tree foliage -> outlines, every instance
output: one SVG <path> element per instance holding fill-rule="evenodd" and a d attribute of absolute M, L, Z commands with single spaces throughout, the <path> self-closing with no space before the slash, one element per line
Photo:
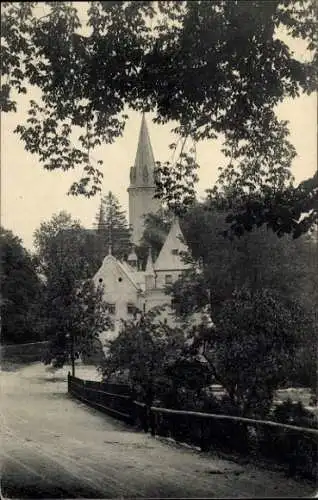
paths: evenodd
<path fill-rule="evenodd" d="M 223 233 L 227 212 L 213 207 L 207 202 L 197 203 L 195 207 L 189 211 L 181 221 L 184 236 L 196 264 L 173 286 L 174 302 L 184 309 L 184 314 L 199 309 L 205 304 L 210 303 L 213 313 L 216 314 L 223 301 L 231 296 L 235 288 L 247 287 L 253 290 L 270 289 L 277 293 L 302 301 L 308 311 L 314 307 L 312 301 L 315 278 L 315 240 L 309 235 L 295 240 L 289 235 L 285 235 L 280 238 L 270 229 L 263 226 L 244 233 L 240 238 L 224 238 Z M 313 284 L 309 291 L 309 283 Z M 306 286 L 308 291 L 303 293 Z"/>
<path fill-rule="evenodd" d="M 54 215 L 50 221 L 41 223 L 40 227 L 35 233 L 34 238 L 40 267 L 45 277 L 45 288 L 43 298 L 46 318 L 45 325 L 46 336 L 51 340 L 50 348 L 45 362 L 52 362 L 54 366 L 62 366 L 70 354 L 70 342 L 66 336 L 70 334 L 75 341 L 77 351 L 82 353 L 92 347 L 92 340 L 102 331 L 106 330 L 110 323 L 107 314 L 106 306 L 102 300 L 102 290 L 96 290 L 90 280 L 97 268 L 96 252 L 94 248 L 95 237 L 93 233 L 85 231 L 78 222 L 65 212 Z"/>
<path fill-rule="evenodd" d="M 51 299 L 50 307 L 48 311 L 47 323 L 47 327 L 50 334 L 50 344 L 44 360 L 46 364 L 51 364 L 55 367 L 62 367 L 65 363 L 69 362 L 73 352 L 76 357 L 88 357 L 93 351 L 100 334 L 106 330 L 111 326 L 111 322 L 106 304 L 103 300 L 103 289 L 100 287 L 96 288 L 92 280 L 87 280 L 70 290 L 63 290 L 63 292 Z"/>
<path fill-rule="evenodd" d="M 289 372 L 289 383 L 308 386 L 316 391 L 317 381 L 316 371 L 317 363 L 317 353 L 315 348 L 317 341 L 317 318 L 316 309 L 318 288 L 317 279 L 317 243 L 311 234 L 305 235 L 295 240 L 289 235 L 285 235 L 280 238 L 271 230 L 263 226 L 245 233 L 239 238 L 230 239 L 224 238 L 221 232 L 227 212 L 211 209 L 209 203 L 198 204 L 182 221 L 183 230 L 195 263 L 171 288 L 173 306 L 177 314 L 183 318 L 189 318 L 208 307 L 213 320 L 217 324 L 219 316 L 224 314 L 224 306 L 233 300 L 233 294 L 238 290 L 247 290 L 256 297 L 265 290 L 284 301 L 296 302 L 306 321 L 305 328 L 300 327 L 303 323 L 300 315 L 294 317 L 297 324 L 298 348 L 294 353 L 292 368 Z"/>
<path fill-rule="evenodd" d="M 215 376 L 225 389 L 234 404 L 238 406 L 244 415 L 266 416 L 272 404 L 275 390 L 287 381 L 294 362 L 296 349 L 299 345 L 300 336 L 302 329 L 307 327 L 307 322 L 302 309 L 295 301 L 286 300 L 272 291 L 265 289 L 252 292 L 249 288 L 234 292 L 231 298 L 225 301 L 215 322 L 216 330 L 208 339 L 205 335 L 203 342 L 207 357 L 211 359 Z"/>
<path fill-rule="evenodd" d="M 159 311 L 153 310 L 142 316 L 140 321 L 133 320 L 123 322 L 122 328 L 119 334 L 114 340 L 110 341 L 108 350 L 104 364 L 101 368 L 104 378 L 108 378 L 113 375 L 120 374 L 121 372 L 128 371 L 129 380 L 136 395 L 140 400 L 152 403 L 154 397 L 162 393 L 168 384 L 166 372 L 166 368 L 176 357 L 181 348 L 184 337 L 182 330 L 177 328 L 173 329 L 167 324 L 156 317 Z"/>
<path fill-rule="evenodd" d="M 41 297 L 43 292 L 43 285 L 37 273 L 33 260 L 31 256 L 22 245 L 22 241 L 11 232 L 1 227 L 1 337 L 2 343 L 8 344 L 15 343 L 25 343 L 43 340 L 41 301 Z"/>
<path fill-rule="evenodd" d="M 84 176 L 70 187 L 70 193 L 92 195 L 100 189 L 102 173 L 98 164 L 93 165 L 91 151 L 103 142 L 110 143 L 123 133 L 127 118 L 126 109 L 155 112 L 155 123 L 177 122 L 176 132 L 180 137 L 194 141 L 222 136 L 224 140 L 224 154 L 230 160 L 221 173 L 220 182 L 235 186 L 238 179 L 244 192 L 259 193 L 263 196 L 276 194 L 288 200 L 289 212 L 280 226 L 280 232 L 296 231 L 311 223 L 310 219 L 295 228 L 289 227 L 299 203 L 299 190 L 294 192 L 290 184 L 290 168 L 295 152 L 288 139 L 287 123 L 278 120 L 274 108 L 286 98 L 295 98 L 302 92 L 311 93 L 317 89 L 317 56 L 316 9 L 314 0 L 285 0 L 228 2 L 220 0 L 214 2 L 198 1 L 166 2 L 94 2 L 89 4 L 87 11 L 88 34 L 83 34 L 79 15 L 72 2 L 44 2 L 46 13 L 40 16 L 35 13 L 38 3 L 4 2 L 2 18 L 2 40 L 1 55 L 3 80 L 1 97 L 2 109 L 6 112 L 17 108 L 12 92 L 26 93 L 29 85 L 38 87 L 43 95 L 39 102 L 31 101 L 27 123 L 18 125 L 17 130 L 27 150 L 38 155 L 45 168 L 67 170 L 84 166 Z M 179 208 L 193 201 L 193 185 L 196 179 L 195 148 L 190 147 L 189 153 L 182 152 L 174 164 L 163 164 L 160 188 L 164 191 L 170 205 Z M 308 52 L 308 60 L 299 59 L 283 39 L 285 33 L 293 39 L 305 41 Z M 77 135 L 77 145 L 73 146 L 72 133 Z M 311 189 L 305 199 L 310 201 L 313 193 Z M 265 222 L 271 221 L 271 216 L 266 214 Z M 285 203 L 277 203 L 281 210 Z"/>
<path fill-rule="evenodd" d="M 218 185 L 210 191 L 211 205 L 229 211 L 226 220 L 230 227 L 222 229 L 223 235 L 232 238 L 236 236 L 240 237 L 246 232 L 265 224 L 280 237 L 286 234 L 292 234 L 295 239 L 306 233 L 314 231 L 318 223 L 318 176 L 317 172 L 310 178 L 300 183 L 296 188 L 290 183 L 286 186 L 281 185 L 276 188 L 268 184 L 260 189 L 256 189 L 257 183 L 248 182 L 251 189 L 247 190 L 243 176 L 235 181 L 235 186 L 233 180 L 234 174 L 230 170 L 223 176 L 221 191 Z"/>
<path fill-rule="evenodd" d="M 274 232 L 264 226 L 244 234 L 239 238 L 229 239 L 224 237 L 221 231 L 227 214 L 223 211 L 212 209 L 209 202 L 196 204 L 180 221 L 188 245 L 192 255 L 193 266 L 171 288 L 173 306 L 182 322 L 180 327 L 181 333 L 177 347 L 167 348 L 169 362 L 164 356 L 156 339 L 160 338 L 162 326 L 155 326 L 152 318 L 147 319 L 145 334 L 142 326 L 133 324 L 124 328 L 120 336 L 112 345 L 106 365 L 106 372 L 113 373 L 121 368 L 129 370 L 129 375 L 139 384 L 150 380 L 156 397 L 163 403 L 171 407 L 199 409 L 205 398 L 206 408 L 211 407 L 211 399 L 205 397 L 203 389 L 213 381 L 222 385 L 225 390 L 229 411 L 248 416 L 265 417 L 271 408 L 275 391 L 280 387 L 294 382 L 313 387 L 316 373 L 315 330 L 316 323 L 315 306 L 317 296 L 316 275 L 317 257 L 315 242 L 310 234 L 295 240 L 289 234 L 278 238 Z M 150 229 L 164 223 L 158 216 L 147 219 Z"/>
<path fill-rule="evenodd" d="M 79 221 L 72 219 L 71 215 L 62 210 L 59 214 L 54 214 L 49 221 L 42 222 L 40 226 L 34 233 L 34 241 L 39 268 L 46 277 L 48 279 L 56 274 L 63 280 L 63 276 L 66 272 L 73 281 L 91 278 L 98 268 L 99 262 L 97 252 L 98 251 L 96 237 L 93 231 L 87 230 L 82 226 Z"/>

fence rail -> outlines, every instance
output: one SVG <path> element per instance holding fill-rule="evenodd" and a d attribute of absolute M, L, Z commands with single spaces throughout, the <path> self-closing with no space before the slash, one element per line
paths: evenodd
<path fill-rule="evenodd" d="M 99 382 L 87 381 L 68 375 L 68 391 L 73 395 L 82 401 L 95 407 L 111 415 L 124 420 L 130 423 L 131 421 L 131 405 L 132 401 L 129 394 L 125 394 L 115 393 L 109 390 L 113 388 Z"/>
<path fill-rule="evenodd" d="M 139 428 L 154 435 L 170 437 L 180 442 L 198 446 L 204 451 L 212 450 L 230 452 L 234 452 L 257 459 L 265 458 L 287 466 L 290 475 L 301 475 L 314 481 L 317 477 L 318 429 L 305 428 L 277 422 L 257 420 L 234 416 L 204 413 L 155 407 L 150 407 L 143 403 L 134 400 L 128 386 L 117 386 L 118 393 L 115 385 L 109 385 L 104 383 L 87 381 L 68 375 L 68 389 L 69 393 L 83 402 Z"/>

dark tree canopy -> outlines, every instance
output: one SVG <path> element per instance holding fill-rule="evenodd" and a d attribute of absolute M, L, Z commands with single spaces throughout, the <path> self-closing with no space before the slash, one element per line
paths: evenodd
<path fill-rule="evenodd" d="M 100 264 L 97 253 L 98 247 L 94 231 L 85 229 L 77 220 L 72 219 L 71 215 L 62 210 L 59 214 L 54 214 L 49 221 L 42 222 L 40 226 L 34 233 L 34 240 L 39 267 L 41 271 L 49 280 L 51 276 L 57 276 L 62 280 L 65 274 L 68 276 L 67 281 L 72 280 L 72 285 L 76 280 L 87 279 L 92 277 L 97 270 Z"/>
<path fill-rule="evenodd" d="M 184 236 L 196 266 L 188 271 L 173 287 L 176 303 L 181 305 L 185 315 L 190 311 L 199 309 L 210 300 L 210 304 L 214 315 L 223 302 L 231 297 L 234 290 L 246 287 L 255 291 L 266 288 L 282 296 L 300 300 L 308 312 L 314 311 L 314 304 L 318 293 L 316 276 L 317 258 L 317 243 L 312 235 L 304 235 L 300 238 L 295 240 L 287 233 L 279 239 L 272 230 L 263 226 L 246 232 L 239 238 L 230 239 L 224 238 L 222 233 L 227 215 L 227 211 L 216 209 L 207 201 L 196 204 L 180 221 Z"/>
<path fill-rule="evenodd" d="M 307 322 L 302 310 L 296 302 L 284 299 L 272 291 L 265 288 L 256 292 L 245 288 L 235 291 L 231 297 L 225 301 L 216 321 L 216 329 L 211 334 L 195 341 L 204 348 L 205 355 L 210 363 L 217 381 L 222 384 L 232 401 L 245 416 L 262 417 L 267 415 L 272 404 L 275 390 L 288 381 L 295 359 L 301 333 L 307 326 Z"/>
<path fill-rule="evenodd" d="M 43 290 L 43 286 L 36 272 L 36 268 L 32 259 L 28 252 L 23 248 L 21 240 L 10 231 L 1 228 L 1 312 L 1 342 L 9 344 L 14 343 L 20 343 L 35 342 L 43 339 L 42 334 L 41 314 L 40 303 Z"/>
<path fill-rule="evenodd" d="M 92 195 L 100 188 L 102 173 L 98 165 L 92 164 L 91 151 L 104 142 L 110 143 L 123 133 L 129 109 L 155 112 L 155 123 L 177 122 L 176 132 L 182 137 L 195 141 L 223 136 L 224 140 L 224 154 L 229 160 L 220 177 L 221 187 L 227 186 L 235 192 L 238 180 L 240 192 L 261 195 L 261 204 L 266 206 L 266 195 L 276 193 L 283 197 L 291 182 L 290 166 L 296 152 L 288 140 L 288 123 L 278 120 L 274 108 L 287 97 L 295 98 L 303 92 L 310 94 L 317 89 L 317 61 L 316 6 L 314 0 L 264 0 L 235 1 L 217 0 L 212 2 L 200 1 L 160 2 L 138 1 L 90 2 L 87 11 L 89 34 L 81 34 L 81 22 L 73 2 L 41 2 L 46 14 L 39 16 L 34 13 L 39 3 L 7 2 L 3 5 L 1 60 L 2 75 L 1 100 L 3 111 L 15 110 L 14 92 L 26 93 L 30 84 L 41 89 L 42 98 L 39 102 L 31 101 L 27 123 L 18 125 L 17 130 L 27 150 L 38 155 L 45 168 L 68 170 L 84 166 L 85 175 L 71 186 L 70 193 Z M 170 165 L 172 181 L 165 184 L 164 192 L 172 206 L 180 199 L 180 184 L 187 175 L 184 203 L 192 201 L 192 185 L 196 179 L 195 147 L 187 154 L 183 153 L 174 168 Z M 284 33 L 305 42 L 309 54 L 308 61 L 299 60 L 284 40 Z M 317 190 L 311 189 L 306 198 L 317 217 Z M 299 193 L 290 192 L 286 209 L 292 211 Z M 284 221 L 282 232 L 294 230 Z M 73 146 L 72 135 L 77 133 L 77 145 Z M 294 213 L 285 216 L 289 221 Z"/>
<path fill-rule="evenodd" d="M 189 270 L 171 288 L 174 308 L 179 316 L 186 318 L 203 310 L 207 306 L 214 322 L 218 324 L 218 318 L 223 315 L 226 304 L 232 304 L 234 294 L 238 290 L 247 290 L 251 298 L 256 297 L 265 290 L 280 300 L 293 304 L 297 303 L 297 309 L 306 319 L 306 324 L 295 321 L 299 346 L 293 357 L 293 370 L 289 370 L 289 382 L 295 384 L 316 388 L 317 354 L 316 350 L 318 325 L 317 320 L 318 285 L 317 276 L 318 255 L 317 244 L 313 235 L 308 234 L 294 240 L 288 233 L 280 238 L 270 229 L 263 226 L 244 233 L 240 238 L 226 239 L 221 234 L 227 212 L 212 210 L 208 202 L 199 204 L 187 213 L 181 222 L 182 229 L 196 265 Z"/>
<path fill-rule="evenodd" d="M 142 237 L 138 247 L 137 246 L 136 251 L 138 258 L 142 263 L 142 268 L 145 268 L 148 254 L 149 252 L 149 248 L 151 248 L 153 261 L 156 260 L 165 241 L 170 229 L 172 222 L 172 213 L 162 210 L 156 214 L 151 213 L 146 215 L 144 218 L 144 229 Z"/>

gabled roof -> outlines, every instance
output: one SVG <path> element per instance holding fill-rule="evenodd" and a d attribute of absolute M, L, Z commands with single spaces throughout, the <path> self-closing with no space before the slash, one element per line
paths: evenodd
<path fill-rule="evenodd" d="M 131 276 L 131 277 L 138 285 L 139 289 L 142 289 L 140 290 L 145 291 L 145 272 L 143 271 L 134 271 Z"/>
<path fill-rule="evenodd" d="M 178 270 L 176 271 L 183 270 L 189 268 L 189 264 L 185 264 L 181 258 L 178 252 L 185 252 L 189 250 L 183 241 L 183 235 L 180 227 L 178 218 L 175 218 L 170 230 L 154 266 L 155 271 L 166 270 Z"/>
<path fill-rule="evenodd" d="M 134 273 L 130 273 L 126 266 L 125 266 L 112 255 L 108 254 L 104 259 L 102 265 L 97 272 L 94 277 L 94 281 L 100 277 L 102 277 L 104 273 L 103 272 L 107 266 L 114 266 L 114 268 L 119 270 L 127 277 L 130 282 L 136 289 L 136 290 L 140 290 L 141 288 L 134 278 L 133 277 Z"/>

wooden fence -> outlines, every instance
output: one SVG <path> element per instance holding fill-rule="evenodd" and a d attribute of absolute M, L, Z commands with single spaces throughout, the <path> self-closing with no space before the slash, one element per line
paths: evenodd
<path fill-rule="evenodd" d="M 87 381 L 74 377 L 68 374 L 68 389 L 69 393 L 85 403 L 126 422 L 154 435 L 170 437 L 177 441 L 197 446 L 203 451 L 213 450 L 239 454 L 256 459 L 268 459 L 287 466 L 289 474 L 293 476 L 298 474 L 312 480 L 317 478 L 318 429 L 306 428 L 269 421 L 256 420 L 234 416 L 175 410 L 157 407 L 149 407 L 145 404 L 134 400 L 128 386 L 112 385 L 99 382 Z"/>
<path fill-rule="evenodd" d="M 132 407 L 133 403 L 130 394 L 129 387 L 123 385 L 105 384 L 100 382 L 83 380 L 72 376 L 68 373 L 68 392 L 83 402 L 103 411 L 114 417 L 125 421 L 128 423 L 132 423 Z"/>

